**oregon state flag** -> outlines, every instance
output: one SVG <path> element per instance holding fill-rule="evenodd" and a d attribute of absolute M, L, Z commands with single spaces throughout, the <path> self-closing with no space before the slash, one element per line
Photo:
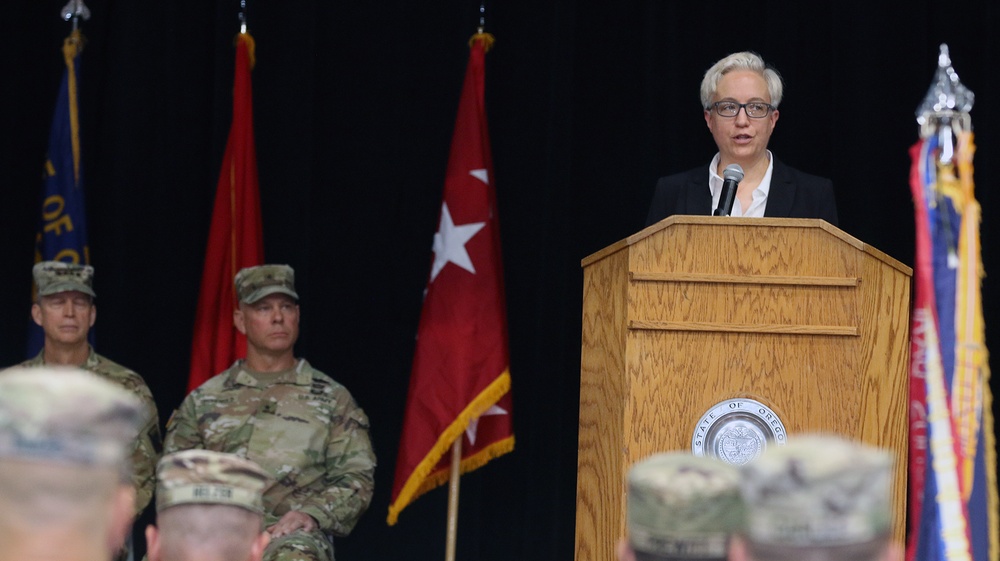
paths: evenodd
<path fill-rule="evenodd" d="M 85 215 L 78 102 L 79 56 L 82 50 L 84 39 L 80 31 L 76 29 L 65 39 L 62 49 L 65 64 L 51 124 L 44 170 L 40 220 L 36 236 L 35 262 L 53 260 L 81 264 L 90 264 Z M 44 345 L 44 334 L 39 326 L 30 320 L 27 357 L 35 357 Z M 33 287 L 32 298 L 34 302 L 37 287 Z M 88 334 L 93 339 L 94 329 Z"/>
<path fill-rule="evenodd" d="M 233 276 L 242 268 L 261 264 L 263 260 L 263 242 L 258 181 L 253 130 L 251 72 L 254 60 L 254 40 L 248 33 L 240 33 L 237 37 L 233 95 L 232 121 L 218 181 L 195 320 L 188 390 L 193 390 L 209 378 L 229 367 L 237 359 L 246 355 L 246 339 L 234 327 L 233 318 L 236 302 Z"/>
<path fill-rule="evenodd" d="M 916 222 L 915 297 L 911 334 L 909 504 L 910 534 L 907 547 L 907 561 L 996 561 L 998 529 L 996 463 L 988 363 L 980 290 L 982 272 L 979 241 L 980 207 L 975 198 L 972 177 L 973 140 L 971 131 L 959 133 L 952 158 L 944 157 L 950 147 L 939 147 L 939 136 L 931 136 L 911 147 L 912 166 L 910 179 Z"/>
<path fill-rule="evenodd" d="M 484 101 L 484 60 L 493 36 L 478 33 L 470 42 L 471 51 L 462 90 L 447 169 L 438 231 L 433 239 L 433 257 L 419 325 L 390 507 L 387 522 L 394 525 L 400 512 L 421 494 L 448 481 L 450 474 L 449 451 L 456 439 L 462 438 L 461 472 L 468 472 L 513 449 L 508 341 L 500 239 L 493 172 Z"/>

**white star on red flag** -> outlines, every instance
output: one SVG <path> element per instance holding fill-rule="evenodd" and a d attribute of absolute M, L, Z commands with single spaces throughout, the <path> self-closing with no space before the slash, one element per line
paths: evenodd
<path fill-rule="evenodd" d="M 481 181 L 485 184 L 489 185 L 488 173 L 488 169 L 474 169 L 469 172 L 469 174 L 475 177 Z"/>
<path fill-rule="evenodd" d="M 479 417 L 471 420 L 465 432 L 467 437 L 472 445 L 474 446 L 476 441 L 478 424 L 480 418 L 487 416 L 502 415 L 508 414 L 508 412 L 502 408 L 496 405 L 493 405 Z"/>
<path fill-rule="evenodd" d="M 465 246 L 470 239 L 485 226 L 485 222 L 472 223 L 461 225 L 455 225 L 452 218 L 446 202 L 442 204 L 441 218 L 438 232 L 434 236 L 433 245 L 434 259 L 431 275 L 431 283 L 449 261 L 474 274 L 476 272 Z"/>

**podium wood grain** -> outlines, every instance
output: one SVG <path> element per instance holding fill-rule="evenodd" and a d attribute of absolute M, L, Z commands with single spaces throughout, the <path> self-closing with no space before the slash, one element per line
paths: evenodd
<path fill-rule="evenodd" d="M 731 218 L 674 216 L 583 259 L 584 279 L 576 529 L 576 561 L 614 560 L 614 545 L 625 533 L 625 477 L 630 464 L 658 451 L 690 449 L 692 435 L 700 416 L 718 402 L 733 398 L 753 398 L 780 415 L 791 440 L 796 433 L 820 431 L 837 433 L 892 450 L 898 466 L 893 492 L 896 515 L 895 536 L 903 539 L 905 495 L 907 377 L 911 269 L 821 220 Z"/>

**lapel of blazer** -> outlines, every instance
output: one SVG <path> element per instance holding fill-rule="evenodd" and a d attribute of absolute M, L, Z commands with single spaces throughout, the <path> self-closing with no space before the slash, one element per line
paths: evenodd
<path fill-rule="evenodd" d="M 772 173 L 771 183 L 765 208 L 765 217 L 789 217 L 790 215 L 796 187 L 787 168 L 775 158 Z"/>
<path fill-rule="evenodd" d="M 708 170 L 699 168 L 699 173 L 689 178 L 686 188 L 685 214 L 692 215 L 712 215 L 713 208 L 711 208 L 712 200 L 710 191 L 708 185 Z"/>

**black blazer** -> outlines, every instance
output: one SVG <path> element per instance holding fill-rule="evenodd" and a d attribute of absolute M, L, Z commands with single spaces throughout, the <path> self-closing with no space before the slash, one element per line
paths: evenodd
<path fill-rule="evenodd" d="M 785 165 L 775 158 L 773 162 L 772 176 L 765 211 L 765 217 L 794 218 L 821 218 L 834 226 L 838 225 L 836 203 L 831 180 L 801 172 Z M 646 225 L 651 225 L 671 215 L 711 215 L 713 211 L 711 194 L 708 184 L 708 170 L 706 165 L 689 171 L 665 177 L 658 180 L 648 215 Z"/>

